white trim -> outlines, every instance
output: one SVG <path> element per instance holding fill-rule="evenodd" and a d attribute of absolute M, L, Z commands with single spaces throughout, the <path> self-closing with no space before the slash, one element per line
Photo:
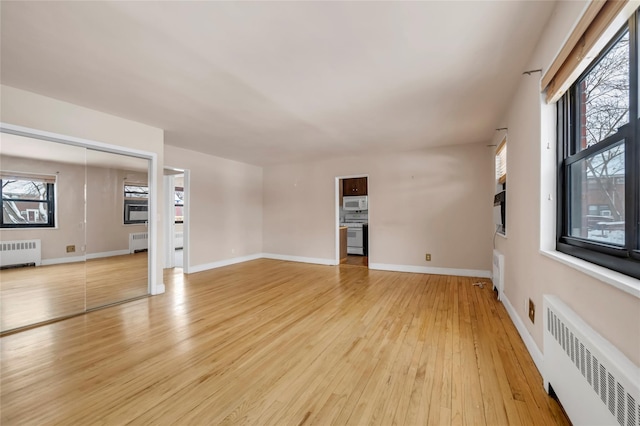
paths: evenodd
<path fill-rule="evenodd" d="M 68 263 L 85 262 L 86 259 L 85 256 L 75 256 L 71 257 L 59 258 L 48 259 L 44 259 L 41 261 L 41 265 L 44 266 L 60 264 Z"/>
<path fill-rule="evenodd" d="M 44 131 L 0 122 L 0 132 L 31 138 L 36 137 L 43 140 L 92 149 L 106 152 L 119 154 L 147 159 L 151 159 L 151 156 L 156 156 L 156 153 L 115 145 L 107 144 L 102 142 Z"/>
<path fill-rule="evenodd" d="M 156 153 L 76 137 L 0 122 L 0 133 L 4 133 L 39 139 L 106 152 L 141 158 L 149 160 L 148 174 L 149 178 L 149 220 L 148 224 L 149 240 L 148 285 L 148 293 L 153 294 L 161 294 L 164 290 L 163 282 L 158 282 L 157 272 L 156 270 L 159 254 L 156 249 L 158 223 L 160 219 L 157 210 L 158 181 L 157 176 L 159 170 L 158 165 L 158 158 Z"/>
<path fill-rule="evenodd" d="M 123 250 L 119 250 L 86 254 L 86 256 L 78 256 L 58 258 L 44 259 L 41 261 L 41 265 L 45 266 L 48 265 L 52 265 L 68 263 L 83 262 L 86 260 L 96 259 L 130 254 L 128 249 Z"/>
<path fill-rule="evenodd" d="M 639 298 L 640 298 L 640 280 L 634 278 L 620 273 L 563 253 L 553 250 L 540 250 L 540 253 L 545 256 L 586 274 L 590 276 L 613 286 L 620 290 Z"/>
<path fill-rule="evenodd" d="M 340 264 L 335 259 L 319 258 L 313 258 L 287 255 L 264 253 L 261 256 L 262 258 L 296 262 L 317 264 L 324 265 L 329 265 L 334 266 Z"/>
<path fill-rule="evenodd" d="M 127 249 L 123 249 L 125 250 L 119 250 L 104 252 L 102 252 L 86 254 L 86 259 L 95 259 L 108 257 L 126 255 L 130 254 L 129 250 Z"/>
<path fill-rule="evenodd" d="M 194 273 L 201 272 L 207 270 L 214 269 L 239 263 L 245 262 L 262 258 L 262 254 L 256 254 L 245 256 L 222 260 L 205 264 L 191 266 L 189 272 L 190 273 Z"/>
<path fill-rule="evenodd" d="M 516 312 L 505 293 L 503 294 L 501 300 L 518 332 L 523 341 L 537 368 L 542 376 L 544 371 L 543 366 L 544 356 L 536 344 L 519 315 Z"/>
<path fill-rule="evenodd" d="M 189 169 L 183 169 L 183 247 L 183 272 L 186 274 L 192 273 L 192 269 L 190 265 L 190 225 L 191 223 L 190 216 L 191 206 L 190 208 L 191 200 L 190 190 L 191 186 L 190 179 L 191 174 Z"/>
<path fill-rule="evenodd" d="M 151 293 L 151 295 L 156 295 L 163 294 L 166 290 L 164 283 L 158 283 L 155 287 Z"/>
<path fill-rule="evenodd" d="M 340 258 L 340 198 L 339 200 L 340 189 L 339 187 L 341 179 L 340 177 L 335 177 L 335 184 L 334 188 L 335 192 L 335 259 L 334 261 L 337 265 L 340 261 L 339 256 Z"/>
<path fill-rule="evenodd" d="M 175 188 L 174 175 L 163 175 L 164 195 L 163 217 L 165 218 L 163 230 L 164 235 L 163 254 L 164 259 L 163 268 L 166 269 L 175 267 L 175 243 L 174 238 L 170 238 L 168 237 L 175 234 L 175 220 L 171 219 L 175 217 L 175 194 L 173 188 Z"/>
<path fill-rule="evenodd" d="M 485 270 L 462 269 L 452 268 L 430 267 L 407 265 L 401 265 L 377 263 L 370 263 L 368 269 L 400 272 L 418 273 L 427 274 L 444 275 L 461 276 L 472 277 L 491 278 L 491 271 Z"/>

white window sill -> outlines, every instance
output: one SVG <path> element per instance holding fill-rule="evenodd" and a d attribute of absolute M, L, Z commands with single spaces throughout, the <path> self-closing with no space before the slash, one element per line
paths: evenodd
<path fill-rule="evenodd" d="M 542 250 L 541 248 L 540 253 L 550 258 L 597 279 L 613 286 L 621 290 L 640 299 L 640 280 L 628 276 L 594 264 L 572 256 L 553 250 Z"/>
<path fill-rule="evenodd" d="M 502 237 L 503 239 L 507 239 L 507 235 L 505 232 L 505 234 L 498 232 L 497 231 L 496 235 Z"/>

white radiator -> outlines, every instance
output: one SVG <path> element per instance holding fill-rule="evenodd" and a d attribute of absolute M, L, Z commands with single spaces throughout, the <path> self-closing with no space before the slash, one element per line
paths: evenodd
<path fill-rule="evenodd" d="M 640 369 L 627 358 L 614 346 L 596 332 L 556 296 L 545 295 L 543 303 L 544 309 L 544 354 L 543 375 L 546 387 L 551 386 L 556 394 L 573 424 L 613 425 L 617 423 L 621 426 L 640 426 Z"/>
<path fill-rule="evenodd" d="M 10 266 L 14 265 L 33 264 L 37 266 L 41 266 L 41 240 L 35 240 L 11 241 L 4 241 L 0 243 L 0 267 Z"/>
<path fill-rule="evenodd" d="M 129 252 L 132 253 L 139 251 L 148 250 L 148 232 L 142 232 L 140 233 L 129 233 Z"/>
<path fill-rule="evenodd" d="M 174 246 L 176 249 L 181 248 L 183 248 L 183 232 L 175 232 L 174 239 Z"/>
<path fill-rule="evenodd" d="M 493 288 L 498 290 L 498 300 L 500 300 L 504 290 L 504 255 L 494 249 L 493 254 L 493 269 L 492 274 Z"/>

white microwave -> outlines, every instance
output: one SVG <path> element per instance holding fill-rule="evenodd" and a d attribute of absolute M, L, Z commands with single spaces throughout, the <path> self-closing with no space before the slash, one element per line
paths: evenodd
<path fill-rule="evenodd" d="M 368 210 L 368 196 L 343 196 L 343 209 L 349 211 L 364 210 Z"/>

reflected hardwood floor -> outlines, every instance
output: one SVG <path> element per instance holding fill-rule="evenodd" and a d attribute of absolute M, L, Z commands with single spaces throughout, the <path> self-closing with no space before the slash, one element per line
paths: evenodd
<path fill-rule="evenodd" d="M 0 270 L 0 331 L 5 331 L 82 312 L 88 309 L 147 294 L 147 253 L 143 252 L 135 254 L 94 259 L 83 262 Z"/>
<path fill-rule="evenodd" d="M 165 276 L 167 294 L 138 300 L 1 338 L 1 424 L 236 424 L 277 425 L 323 424 L 440 425 L 457 423 L 487 425 L 546 424 L 569 424 L 558 405 L 543 391 L 542 380 L 503 306 L 495 300 L 489 285 L 480 290 L 470 278 L 387 272 L 347 266 L 322 266 L 262 259 L 186 276 L 167 269 Z"/>

